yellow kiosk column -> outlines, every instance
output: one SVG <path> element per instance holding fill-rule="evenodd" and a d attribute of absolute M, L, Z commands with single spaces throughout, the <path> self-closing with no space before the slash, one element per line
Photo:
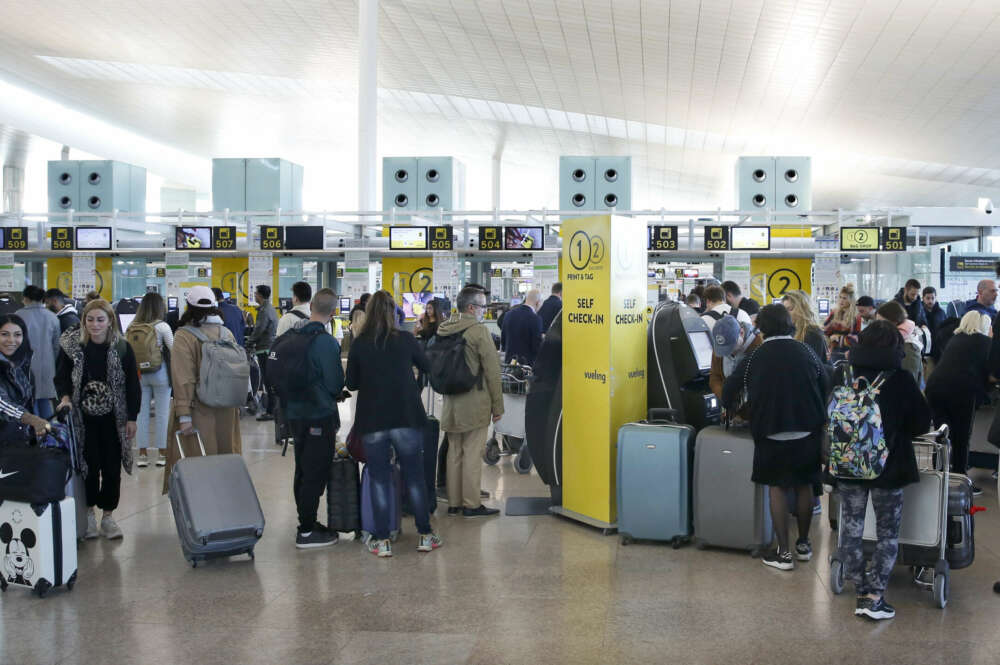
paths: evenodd
<path fill-rule="evenodd" d="M 617 431 L 623 424 L 643 419 L 646 411 L 646 318 L 647 226 L 635 220 L 607 215 L 566 220 L 562 225 L 563 307 L 563 375 L 562 466 L 563 504 L 552 511 L 601 528 L 614 528 L 616 520 L 616 489 Z"/>

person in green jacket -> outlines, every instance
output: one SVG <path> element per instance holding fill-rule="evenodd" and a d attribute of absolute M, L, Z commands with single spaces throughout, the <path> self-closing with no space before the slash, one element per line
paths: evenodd
<path fill-rule="evenodd" d="M 443 337 L 460 334 L 466 339 L 466 360 L 473 375 L 482 375 L 482 381 L 468 392 L 455 395 L 444 395 L 440 429 L 448 434 L 447 483 L 450 516 L 461 512 L 466 518 L 496 515 L 500 511 L 481 505 L 481 485 L 482 455 L 491 422 L 497 422 L 504 412 L 500 372 L 499 356 L 491 334 L 482 322 L 487 305 L 484 292 L 474 287 L 466 287 L 457 295 L 458 316 L 454 316 L 439 326 L 437 335 Z"/>

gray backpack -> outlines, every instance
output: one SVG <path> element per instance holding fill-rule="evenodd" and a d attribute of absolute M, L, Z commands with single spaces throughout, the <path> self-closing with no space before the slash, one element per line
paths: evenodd
<path fill-rule="evenodd" d="M 185 326 L 181 329 L 188 331 L 201 342 L 201 362 L 196 394 L 199 401 L 204 405 L 215 408 L 238 408 L 246 404 L 250 383 L 250 367 L 244 350 L 237 345 L 231 333 L 222 326 L 219 340 L 211 340 L 201 329 L 191 326 Z"/>

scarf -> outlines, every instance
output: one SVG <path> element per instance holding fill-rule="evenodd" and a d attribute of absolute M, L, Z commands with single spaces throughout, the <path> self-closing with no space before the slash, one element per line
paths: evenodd
<path fill-rule="evenodd" d="M 119 346 L 124 349 L 126 344 L 122 338 L 108 344 L 107 371 L 106 380 L 111 389 L 114 403 L 113 413 L 118 431 L 121 450 L 122 468 L 131 475 L 133 467 L 132 447 L 126 436 L 127 409 L 125 396 L 126 382 Z M 85 439 L 84 420 L 80 404 L 81 392 L 83 386 L 84 364 L 84 353 L 78 332 L 74 334 L 63 334 L 60 338 L 60 346 L 73 363 L 71 374 L 73 389 L 72 399 L 73 407 L 71 412 L 77 437 L 77 445 L 82 446 Z M 80 455 L 81 472 L 87 477 L 88 470 L 84 456 Z"/>

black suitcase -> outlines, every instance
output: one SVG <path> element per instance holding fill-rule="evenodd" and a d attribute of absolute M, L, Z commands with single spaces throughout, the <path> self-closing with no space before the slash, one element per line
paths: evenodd
<path fill-rule="evenodd" d="M 440 437 L 440 423 L 434 414 L 434 392 L 428 388 L 429 395 L 428 414 L 423 433 L 423 457 L 425 485 L 427 489 L 427 500 L 429 513 L 433 514 L 436 510 L 437 505 L 436 496 L 438 460 L 438 449 Z M 403 511 L 407 514 L 412 514 L 408 493 L 404 492 L 403 499 Z"/>
<path fill-rule="evenodd" d="M 973 501 L 972 483 L 966 476 L 954 474 L 949 476 L 948 515 L 947 540 L 946 557 L 952 570 L 969 567 L 974 561 L 975 555 L 974 530 L 974 516 Z"/>
<path fill-rule="evenodd" d="M 335 457 L 331 465 L 331 470 L 326 493 L 328 526 L 331 531 L 359 533 L 361 528 L 360 499 L 360 476 L 357 462 L 349 458 Z"/>

